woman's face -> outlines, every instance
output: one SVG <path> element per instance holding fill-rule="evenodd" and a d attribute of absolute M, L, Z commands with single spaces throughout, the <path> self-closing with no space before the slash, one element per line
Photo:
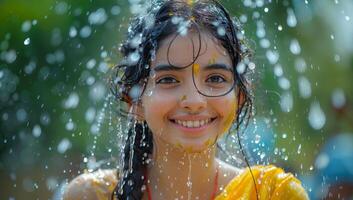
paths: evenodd
<path fill-rule="evenodd" d="M 217 97 L 206 97 L 198 92 L 197 88 L 203 92 L 209 94 L 209 92 L 220 90 L 232 81 L 234 82 L 231 59 L 225 49 L 217 43 L 215 39 L 208 33 L 201 32 L 201 49 L 200 54 L 192 65 L 183 69 L 182 67 L 191 64 L 199 48 L 199 35 L 190 31 L 187 36 L 180 36 L 176 37 L 173 35 L 161 41 L 155 58 L 151 64 L 151 73 L 142 98 L 142 114 L 153 134 L 155 141 L 159 141 L 171 144 L 188 152 L 199 152 L 208 148 L 216 142 L 217 137 L 228 130 L 236 116 L 237 102 L 236 94 L 235 90 L 223 96 Z M 169 62 L 176 67 L 170 67 Z"/>

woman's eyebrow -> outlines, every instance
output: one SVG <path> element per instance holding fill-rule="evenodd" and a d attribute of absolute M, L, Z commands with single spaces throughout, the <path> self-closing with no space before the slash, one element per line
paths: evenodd
<path fill-rule="evenodd" d="M 154 68 L 152 69 L 156 72 L 165 71 L 180 71 L 184 69 L 186 69 L 185 68 L 174 66 L 166 64 L 162 64 L 158 65 Z M 232 71 L 232 70 L 227 64 L 219 63 L 216 63 L 208 65 L 204 67 L 203 66 L 203 70 L 221 70 Z"/>
<path fill-rule="evenodd" d="M 203 66 L 203 70 L 217 70 L 221 69 L 219 70 L 233 71 L 227 64 L 219 63 L 215 63 L 213 64 L 208 65 L 204 67 Z"/>
<path fill-rule="evenodd" d="M 161 64 L 159 65 L 152 69 L 157 72 L 162 71 L 180 71 L 184 69 L 184 68 L 174 66 L 166 64 Z"/>

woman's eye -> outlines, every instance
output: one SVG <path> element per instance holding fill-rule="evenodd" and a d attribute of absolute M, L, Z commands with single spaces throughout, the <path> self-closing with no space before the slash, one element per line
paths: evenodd
<path fill-rule="evenodd" d="M 158 84 L 166 84 L 179 83 L 179 81 L 172 77 L 166 77 L 159 79 L 155 82 Z"/>
<path fill-rule="evenodd" d="M 217 83 L 221 83 L 226 82 L 226 79 L 221 76 L 217 75 L 213 75 L 215 76 L 211 76 L 207 78 L 206 82 Z"/>

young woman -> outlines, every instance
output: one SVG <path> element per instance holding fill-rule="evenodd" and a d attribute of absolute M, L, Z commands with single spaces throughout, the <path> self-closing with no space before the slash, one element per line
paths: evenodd
<path fill-rule="evenodd" d="M 241 124 L 247 122 L 251 116 L 252 100 L 249 81 L 247 75 L 251 64 L 249 54 L 237 23 L 231 18 L 223 6 L 213 0 L 201 0 L 196 2 L 169 0 L 153 6 L 146 16 L 137 18 L 131 22 L 127 39 L 120 48 L 125 60 L 116 68 L 116 77 L 112 79 L 113 93 L 120 100 L 127 103 L 129 126 L 128 136 L 124 147 L 123 164 L 119 171 L 109 170 L 100 170 L 93 173 L 80 175 L 68 184 L 64 196 L 65 200 L 90 199 L 94 200 L 113 199 L 126 200 L 141 199 L 145 200 L 172 199 L 215 199 L 220 200 L 243 199 L 309 199 L 300 182 L 291 174 L 271 165 L 265 166 L 254 166 L 242 169 L 229 165 L 216 158 L 218 139 L 227 134 L 228 130 L 234 125 L 238 131 Z"/>

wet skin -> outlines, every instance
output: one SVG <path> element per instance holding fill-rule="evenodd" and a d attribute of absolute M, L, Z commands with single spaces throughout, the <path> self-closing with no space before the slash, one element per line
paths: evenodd
<path fill-rule="evenodd" d="M 190 33 L 186 36 L 179 36 L 170 44 L 174 36 L 171 36 L 162 41 L 156 54 L 156 59 L 152 61 L 151 69 L 153 74 L 148 81 L 145 92 L 142 98 L 142 114 L 152 132 L 154 137 L 166 143 L 172 144 L 189 152 L 198 152 L 206 149 L 215 143 L 216 139 L 230 128 L 235 118 L 237 101 L 235 92 L 231 92 L 224 96 L 218 97 L 207 97 L 199 93 L 195 87 L 192 77 L 193 72 L 196 79 L 202 72 L 202 68 L 212 63 L 222 64 L 231 69 L 232 64 L 229 56 L 219 45 L 208 33 L 201 33 L 202 40 L 201 47 L 201 55 L 193 62 L 193 57 L 199 47 L 198 40 L 198 35 L 194 33 Z M 176 123 L 175 120 L 189 121 L 202 120 L 210 120 L 211 122 L 200 127 L 196 128 L 186 128 Z M 184 66 L 191 65 L 183 69 L 174 70 L 166 67 L 164 68 L 159 66 L 169 66 L 168 59 L 172 65 L 178 66 Z M 193 50 L 191 40 L 194 41 L 195 48 Z M 213 72 L 207 72 L 216 74 L 221 72 L 216 70 Z M 167 54 L 169 45 L 170 45 L 169 54 Z"/>

